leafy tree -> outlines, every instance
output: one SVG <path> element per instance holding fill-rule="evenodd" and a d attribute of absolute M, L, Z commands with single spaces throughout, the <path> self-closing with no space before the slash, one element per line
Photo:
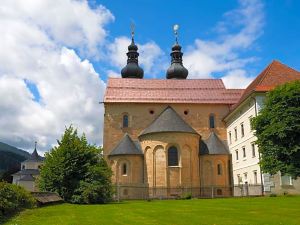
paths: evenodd
<path fill-rule="evenodd" d="M 24 208 L 30 208 L 34 207 L 36 203 L 35 200 L 28 191 L 26 191 L 23 187 L 15 185 L 16 184 L 11 184 L 4 182 L 0 182 L 0 218 L 4 215 L 10 214 L 18 211 Z M 1 224 L 1 219 L 0 222 Z"/>
<path fill-rule="evenodd" d="M 111 177 L 112 173 L 102 155 L 102 149 L 93 145 L 89 145 L 84 134 L 80 137 L 79 137 L 76 130 L 71 126 L 66 129 L 60 141 L 58 141 L 58 146 L 51 149 L 50 153 L 46 153 L 44 164 L 41 169 L 39 182 L 38 180 L 40 189 L 46 191 L 57 192 L 65 201 L 77 203 L 104 203 L 110 200 L 112 196 L 112 192 Z"/>
<path fill-rule="evenodd" d="M 266 97 L 264 108 L 262 109 L 257 117 L 252 119 L 252 127 L 256 130 L 257 142 L 261 156 L 261 160 L 260 163 L 263 171 L 273 174 L 277 173 L 279 170 L 283 174 L 288 174 L 295 178 L 300 176 L 300 81 L 297 81 L 288 83 L 278 87 L 268 93 Z"/>

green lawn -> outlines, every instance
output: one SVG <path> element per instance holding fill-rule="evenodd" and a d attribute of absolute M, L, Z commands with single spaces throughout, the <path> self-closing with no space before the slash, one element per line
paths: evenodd
<path fill-rule="evenodd" d="M 154 225 L 159 224 L 170 225 L 185 224 L 189 225 L 196 224 L 279 224 L 287 225 L 292 224 L 300 224 L 300 196 L 295 197 L 268 197 L 246 198 L 210 199 L 176 200 L 139 201 L 131 201 L 102 205 L 80 205 L 64 204 L 33 209 L 24 211 L 4 224 L 9 225 L 41 225 L 45 224 L 58 225 L 76 225 L 119 224 L 134 225 L 149 224 Z"/>

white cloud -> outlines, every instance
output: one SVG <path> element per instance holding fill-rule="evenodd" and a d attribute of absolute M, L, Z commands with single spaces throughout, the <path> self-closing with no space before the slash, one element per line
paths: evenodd
<path fill-rule="evenodd" d="M 232 70 L 228 72 L 229 73 L 222 77 L 221 77 L 227 89 L 228 88 L 246 88 L 251 82 L 254 78 L 255 77 L 250 77 L 246 75 L 246 71 L 241 69 L 235 69 L 237 70 Z"/>
<path fill-rule="evenodd" d="M 199 39 L 195 40 L 195 44 L 193 46 L 189 46 L 184 58 L 185 65 L 189 70 L 189 78 L 203 78 L 212 77 L 213 73 L 220 72 L 229 74 L 232 78 L 233 74 L 240 75 L 245 66 L 249 63 L 254 61 L 256 57 L 247 57 L 245 58 L 241 57 L 240 52 L 251 47 L 257 38 L 262 34 L 262 30 L 264 18 L 263 9 L 263 3 L 259 0 L 239 0 L 239 8 L 226 13 L 224 17 L 224 21 L 219 22 L 215 30 L 218 31 L 219 38 L 215 41 L 208 41 Z M 242 76 L 247 77 L 245 71 L 244 71 Z M 239 73 L 233 72 L 235 71 L 239 71 Z"/>
<path fill-rule="evenodd" d="M 101 6 L 95 9 L 89 8 L 87 1 L 72 1 L 68 0 L 60 1 L 60 5 L 51 0 L 37 1 L 39 0 L 17 1 L 6 0 L 1 2 L 0 11 L 0 39 L 1 46 L 0 57 L 0 109 L 1 113 L 0 120 L 0 140 L 26 149 L 32 149 L 33 144 L 36 139 L 41 149 L 46 150 L 53 145 L 63 132 L 65 127 L 71 124 L 79 128 L 79 132 L 85 132 L 89 140 L 94 143 L 101 144 L 102 140 L 103 106 L 97 103 L 103 99 L 105 85 L 88 60 L 82 60 L 72 48 L 81 51 L 82 55 L 101 57 L 101 52 L 96 48 L 105 42 L 106 32 L 103 26 L 114 18 L 108 10 Z M 39 102 L 34 101 L 34 97 L 26 84 L 25 80 L 36 85 L 40 98 Z"/>
<path fill-rule="evenodd" d="M 144 70 L 145 74 L 151 74 L 153 77 L 158 72 L 162 70 L 165 65 L 161 62 L 164 61 L 164 53 L 158 45 L 155 42 L 151 41 L 144 44 L 137 43 L 139 54 L 139 63 Z M 123 36 L 115 38 L 113 42 L 109 44 L 108 49 L 108 57 L 111 64 L 119 69 L 123 68 L 126 64 L 127 58 L 128 45 L 132 42 L 129 38 Z"/>

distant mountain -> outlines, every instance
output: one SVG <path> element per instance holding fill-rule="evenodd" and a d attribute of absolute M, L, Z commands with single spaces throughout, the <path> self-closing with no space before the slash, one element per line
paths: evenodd
<path fill-rule="evenodd" d="M 19 170 L 20 170 L 20 163 L 24 161 L 30 157 L 29 153 L 25 151 L 9 145 L 2 142 L 0 142 L 0 180 L 3 179 L 9 181 L 7 182 L 11 182 L 11 175 Z"/>

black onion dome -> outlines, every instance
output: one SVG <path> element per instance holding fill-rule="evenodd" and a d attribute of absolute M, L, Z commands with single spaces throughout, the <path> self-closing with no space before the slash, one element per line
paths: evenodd
<path fill-rule="evenodd" d="M 167 73 L 167 79 L 186 79 L 188 75 L 188 70 L 183 66 L 182 59 L 183 54 L 181 51 L 181 47 L 177 42 L 172 48 L 172 53 L 170 54 L 172 59 L 171 60 L 171 66 L 168 68 Z"/>
<path fill-rule="evenodd" d="M 143 78 L 144 72 L 142 68 L 138 65 L 138 59 L 139 53 L 137 52 L 138 48 L 136 44 L 135 46 L 134 40 L 132 37 L 132 41 L 131 43 L 128 47 L 128 51 L 127 54 L 128 58 L 127 60 L 127 64 L 121 71 L 122 78 Z"/>

